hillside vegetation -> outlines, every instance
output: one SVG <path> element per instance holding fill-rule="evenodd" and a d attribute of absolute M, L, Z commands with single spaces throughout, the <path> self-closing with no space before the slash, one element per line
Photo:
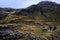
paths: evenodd
<path fill-rule="evenodd" d="M 0 8 L 0 40 L 60 40 L 60 4 L 54 3 L 56 2 L 47 1 L 43 1 L 39 3 L 38 4 L 32 5 L 28 7 L 23 9 L 19 9 L 7 8 Z"/>

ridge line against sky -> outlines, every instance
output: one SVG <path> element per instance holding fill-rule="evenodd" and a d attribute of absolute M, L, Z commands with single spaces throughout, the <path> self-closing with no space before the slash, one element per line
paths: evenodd
<path fill-rule="evenodd" d="M 41 1 L 43 0 L 40 0 L 0 0 L 0 7 L 4 7 L 11 8 L 25 8 L 31 5 L 39 3 Z M 42 1 L 51 1 L 55 2 L 60 3 L 60 0 L 44 0 Z"/>

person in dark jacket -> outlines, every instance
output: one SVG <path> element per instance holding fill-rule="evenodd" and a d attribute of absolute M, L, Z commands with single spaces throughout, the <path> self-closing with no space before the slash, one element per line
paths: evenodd
<path fill-rule="evenodd" d="M 58 27 L 54 26 L 53 30 L 54 32 L 57 28 Z"/>
<path fill-rule="evenodd" d="M 50 32 L 52 30 L 52 26 L 50 26 Z"/>

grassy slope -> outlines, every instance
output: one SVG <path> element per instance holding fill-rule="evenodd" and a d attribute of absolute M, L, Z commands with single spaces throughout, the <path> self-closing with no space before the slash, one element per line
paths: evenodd
<path fill-rule="evenodd" d="M 57 21 L 56 25 L 55 24 L 55 22 L 46 22 L 43 20 L 41 20 L 37 17 L 34 19 L 30 17 L 26 16 L 20 16 L 12 15 L 5 18 L 7 19 L 3 20 L 8 24 L 12 24 L 13 26 L 14 23 L 19 24 L 22 26 L 20 29 L 14 30 L 14 32 L 19 32 L 24 34 L 28 33 L 29 34 L 33 37 L 35 36 L 36 37 L 41 37 L 47 40 L 50 40 L 51 40 L 51 35 L 55 34 L 54 33 L 58 34 L 55 32 L 60 32 L 60 30 L 58 29 L 57 31 L 53 31 L 52 29 L 52 31 L 49 29 L 47 29 L 51 26 L 50 25 L 53 27 L 54 26 L 58 26 L 56 27 L 59 28 L 60 28 L 60 26 L 59 27 L 60 24 L 59 22 L 59 25 L 57 23 L 58 23 Z M 57 39 L 58 39 L 58 38 L 57 37 Z M 50 38 L 50 39 L 49 39 L 49 38 Z"/>

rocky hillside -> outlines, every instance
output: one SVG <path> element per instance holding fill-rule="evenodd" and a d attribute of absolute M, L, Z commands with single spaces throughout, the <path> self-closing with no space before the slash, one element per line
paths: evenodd
<path fill-rule="evenodd" d="M 0 40 L 60 40 L 60 4 L 58 4 L 54 2 L 47 1 L 43 1 L 35 5 L 32 5 L 24 9 L 20 9 L 6 8 L 0 8 Z"/>

